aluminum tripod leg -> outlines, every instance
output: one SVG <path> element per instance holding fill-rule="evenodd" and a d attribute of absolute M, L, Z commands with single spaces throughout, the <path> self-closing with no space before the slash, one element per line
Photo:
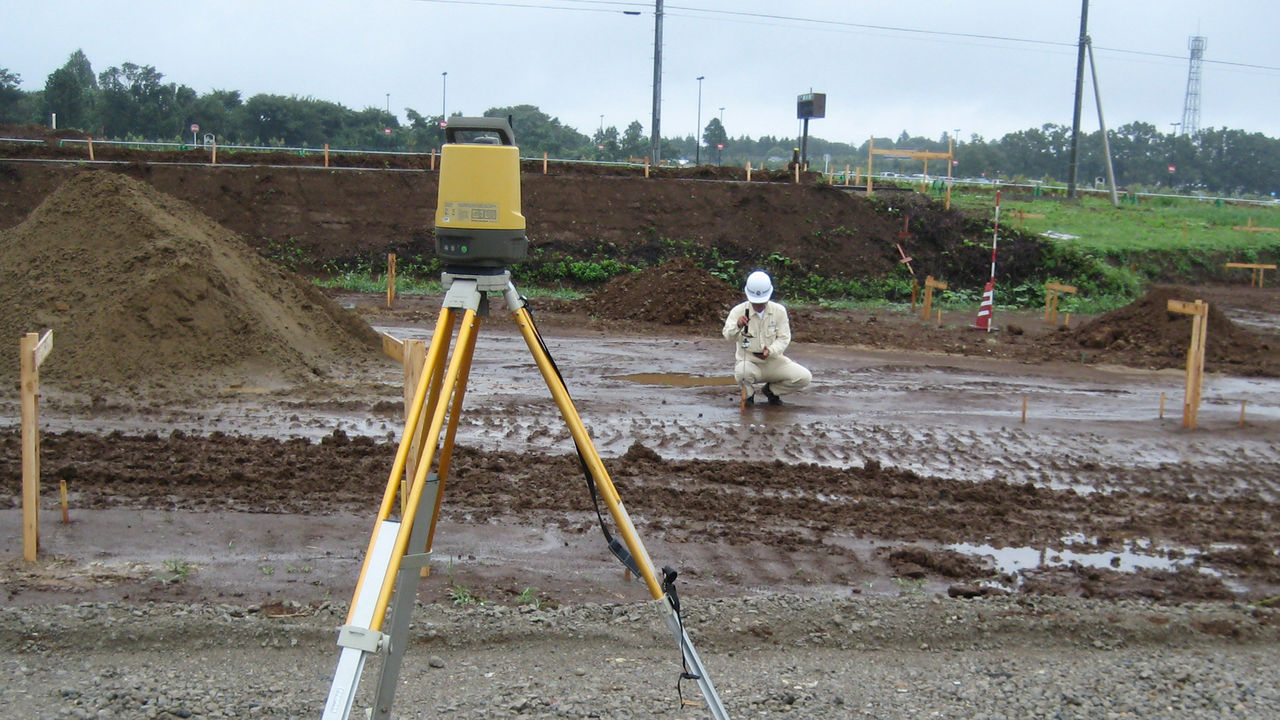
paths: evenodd
<path fill-rule="evenodd" d="M 379 631 L 368 629 L 373 616 L 382 582 L 391 564 L 394 542 L 399 530 L 400 522 L 385 519 L 376 527 L 372 550 L 366 561 L 367 570 L 361 590 L 358 592 L 348 624 L 341 629 L 338 642 L 342 648 L 322 717 L 323 720 L 344 720 L 348 718 L 367 656 L 381 649 L 386 638 Z"/>
<path fill-rule="evenodd" d="M 379 682 L 372 709 L 372 718 L 384 720 L 390 718 L 404 652 L 407 645 L 408 632 L 414 610 L 421 569 L 429 562 L 430 552 L 404 556 L 401 563 L 391 610 L 391 625 L 388 644 L 383 656 Z M 438 503 L 422 502 L 419 506 L 410 537 L 410 548 L 420 548 L 425 546 Z M 430 475 L 424 488 L 424 498 L 437 495 L 440 478 Z"/>
<path fill-rule="evenodd" d="M 728 720 L 728 715 L 708 674 L 669 598 L 665 596 L 654 601 L 667 626 L 674 636 L 680 648 L 686 664 L 697 678 L 697 682 L 713 718 L 717 720 Z"/>

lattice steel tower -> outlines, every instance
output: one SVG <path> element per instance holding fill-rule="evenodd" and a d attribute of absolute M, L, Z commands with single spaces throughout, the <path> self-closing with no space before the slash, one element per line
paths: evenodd
<path fill-rule="evenodd" d="M 1200 114 L 1200 101 L 1201 69 L 1204 51 L 1208 40 L 1203 36 L 1191 36 L 1188 41 L 1190 53 L 1189 69 L 1181 128 L 1182 134 L 1190 136 L 1195 134 L 1199 130 Z"/>

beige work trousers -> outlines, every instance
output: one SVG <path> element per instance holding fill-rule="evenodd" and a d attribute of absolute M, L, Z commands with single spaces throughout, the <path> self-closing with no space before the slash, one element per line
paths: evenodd
<path fill-rule="evenodd" d="M 749 395 L 754 395 L 757 384 L 768 383 L 773 394 L 784 395 L 798 390 L 809 384 L 812 378 L 811 371 L 783 355 L 762 359 L 749 356 L 737 362 L 734 371 L 735 380 L 746 389 Z"/>

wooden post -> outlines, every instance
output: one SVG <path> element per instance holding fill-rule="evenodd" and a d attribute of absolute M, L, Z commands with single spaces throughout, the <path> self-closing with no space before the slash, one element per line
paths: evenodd
<path fill-rule="evenodd" d="M 935 281 L 931 275 L 926 277 L 925 285 L 924 298 L 922 305 L 921 317 L 927 322 L 930 318 L 932 314 L 932 305 L 933 289 L 947 290 L 948 286 L 946 282 Z"/>
<path fill-rule="evenodd" d="M 1161 391 L 1159 411 L 1158 419 L 1163 419 L 1164 412 L 1165 408 L 1166 398 L 1166 393 Z"/>
<path fill-rule="evenodd" d="M 794 181 L 797 185 L 800 181 L 800 164 L 796 163 L 794 167 Z"/>
<path fill-rule="evenodd" d="M 22 486 L 23 538 L 24 559 L 31 562 L 37 559 L 39 541 L 40 443 L 38 420 L 39 376 L 38 368 L 52 349 L 53 338 L 51 330 L 40 336 L 36 333 L 27 333 L 20 340 L 21 433 L 23 482 Z"/>
<path fill-rule="evenodd" d="M 1069 327 L 1070 324 L 1071 314 L 1070 312 L 1066 312 L 1064 317 L 1064 321 L 1063 323 L 1064 327 Z"/>
<path fill-rule="evenodd" d="M 1186 367 L 1186 384 L 1182 425 L 1190 430 L 1197 427 L 1198 411 L 1201 399 L 1205 345 L 1206 340 L 1208 304 L 1198 299 L 1193 303 L 1174 300 L 1169 300 L 1166 307 L 1169 312 L 1192 315 L 1192 332 Z"/>
<path fill-rule="evenodd" d="M 1049 324 L 1056 325 L 1056 321 L 1058 309 L 1059 293 L 1064 293 L 1075 294 L 1078 289 L 1074 286 L 1066 285 L 1054 282 L 1046 282 L 1045 289 L 1046 307 L 1044 321 Z"/>
<path fill-rule="evenodd" d="M 387 308 L 389 309 L 394 307 L 396 291 L 396 253 L 389 253 L 387 259 L 387 272 L 386 295 Z"/>
<path fill-rule="evenodd" d="M 326 142 L 323 147 L 324 153 L 324 167 L 328 168 L 330 166 L 329 151 L 329 146 Z"/>
<path fill-rule="evenodd" d="M 911 308 L 913 313 L 915 312 L 919 293 L 919 285 L 917 280 L 914 276 L 912 281 L 911 302 Z"/>
<path fill-rule="evenodd" d="M 873 193 L 873 166 L 874 144 L 874 135 L 869 140 L 869 152 L 868 157 L 866 193 L 867 197 L 872 197 Z"/>
<path fill-rule="evenodd" d="M 434 172 L 436 168 L 436 150 L 433 148 L 430 153 L 429 169 Z"/>
<path fill-rule="evenodd" d="M 750 161 L 747 161 L 746 166 L 746 176 L 747 182 L 751 182 L 752 169 L 752 165 Z"/>
<path fill-rule="evenodd" d="M 87 140 L 88 153 L 90 161 L 94 161 L 95 160 L 93 144 L 93 137 L 88 135 Z"/>
<path fill-rule="evenodd" d="M 1021 402 L 1021 423 L 1025 425 L 1027 414 L 1027 409 L 1028 403 L 1026 395 L 1023 395 Z"/>
<path fill-rule="evenodd" d="M 1251 279 L 1250 283 L 1251 287 L 1256 287 L 1261 288 L 1263 284 L 1264 270 L 1277 270 L 1277 264 L 1244 263 L 1229 262 L 1225 264 L 1225 268 L 1243 268 L 1251 270 Z"/>
<path fill-rule="evenodd" d="M 548 174 L 548 158 L 549 156 L 548 151 L 544 151 L 543 162 L 543 174 L 546 175 Z"/>
<path fill-rule="evenodd" d="M 941 327 L 942 321 L 942 310 L 938 309 L 936 312 L 936 323 L 937 327 Z"/>
<path fill-rule="evenodd" d="M 844 176 L 844 184 L 846 187 L 850 185 L 850 171 L 851 169 L 849 164 L 846 164 Z"/>
<path fill-rule="evenodd" d="M 217 159 L 217 147 L 216 140 L 211 143 L 211 164 L 216 165 Z"/>
<path fill-rule="evenodd" d="M 68 495 L 67 485 L 65 479 L 60 479 L 60 494 L 62 517 L 62 524 L 69 524 Z"/>
<path fill-rule="evenodd" d="M 425 365 L 426 341 L 410 339 L 403 342 L 404 411 L 407 418 Z M 403 478 L 401 495 L 403 512 L 403 505 L 409 495 L 409 480 L 416 476 L 422 448 L 422 432 L 416 432 L 410 447 Z"/>
<path fill-rule="evenodd" d="M 644 175 L 646 179 L 650 179 L 650 159 L 646 157 L 644 165 Z"/>

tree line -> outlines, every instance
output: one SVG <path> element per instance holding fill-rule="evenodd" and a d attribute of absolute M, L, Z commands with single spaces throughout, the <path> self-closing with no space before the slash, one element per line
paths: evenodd
<path fill-rule="evenodd" d="M 84 53 L 78 50 L 47 77 L 43 90 L 22 91 L 21 77 L 0 66 L 0 124 L 49 124 L 56 115 L 58 129 L 72 129 L 104 139 L 184 142 L 192 138 L 188 127 L 197 125 L 223 145 L 310 147 L 420 152 L 439 148 L 444 140 L 443 117 L 405 108 L 406 123 L 383 107 L 354 110 L 334 102 L 308 97 L 260 94 L 244 99 L 238 90 L 215 90 L 202 94 L 185 85 L 169 82 L 153 66 L 124 63 L 96 74 Z M 1107 135 L 1117 184 L 1123 187 L 1273 197 L 1280 188 L 1280 140 L 1241 130 L 1209 128 L 1192 135 L 1162 134 L 1152 123 L 1134 122 L 1112 130 Z M 965 140 L 911 136 L 905 130 L 896 138 L 874 138 L 875 148 L 943 152 L 953 147 L 953 176 L 1011 181 L 1065 182 L 1069 165 L 1071 132 L 1068 126 L 1049 124 L 989 140 L 975 134 Z M 489 108 L 483 115 L 511 118 L 523 153 L 565 159 L 624 162 L 649 156 L 650 142 L 640 121 L 601 128 L 587 135 L 530 105 Z M 681 162 L 774 168 L 786 166 L 799 150 L 800 139 L 786 136 L 730 137 L 720 119 L 713 116 L 697 139 L 691 135 L 662 139 L 661 157 Z M 858 145 L 809 137 L 805 147 L 810 169 L 837 171 L 867 168 L 870 139 Z M 1102 133 L 1096 130 L 1079 138 L 1077 177 L 1083 185 L 1106 175 Z M 876 156 L 875 172 L 923 173 L 926 169 L 921 161 Z M 944 163 L 934 159 L 927 168 L 931 175 L 947 175 Z"/>

